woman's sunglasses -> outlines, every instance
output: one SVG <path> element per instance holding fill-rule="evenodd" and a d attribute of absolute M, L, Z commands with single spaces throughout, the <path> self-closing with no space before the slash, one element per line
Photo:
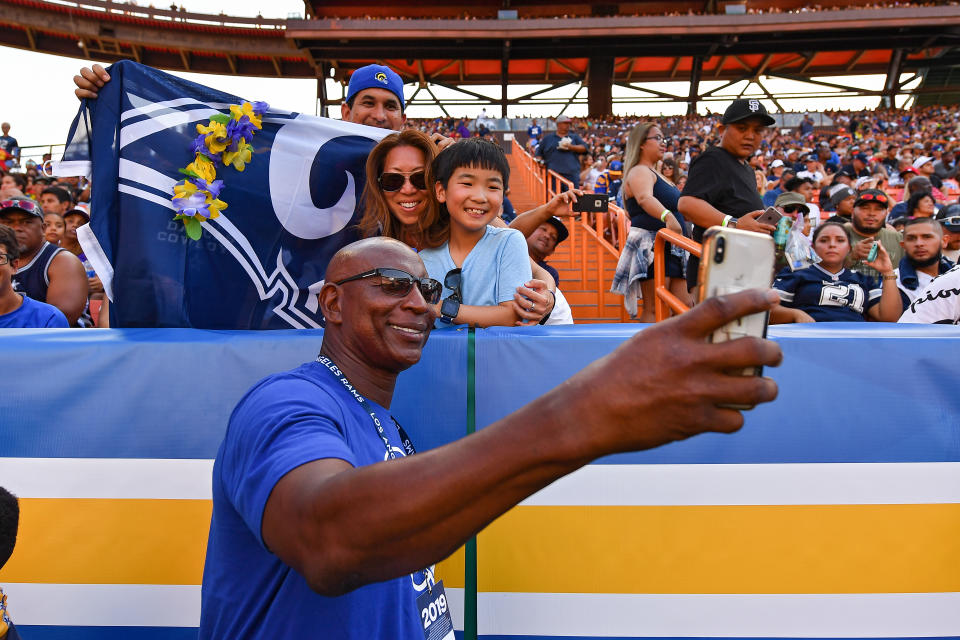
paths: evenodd
<path fill-rule="evenodd" d="M 418 278 L 402 270 L 390 268 L 376 268 L 338 281 L 333 284 L 341 285 L 347 282 L 374 277 L 380 277 L 379 287 L 388 295 L 402 298 L 409 294 L 415 284 L 417 285 L 421 294 L 427 303 L 432 304 L 439 302 L 442 292 L 442 287 L 441 283 L 430 278 Z"/>
<path fill-rule="evenodd" d="M 426 190 L 425 172 L 422 170 L 409 173 L 391 172 L 385 172 L 380 175 L 378 179 L 378 183 L 383 191 L 392 192 L 398 191 L 403 188 L 404 184 L 408 180 L 413 187 L 418 190 Z"/>
<path fill-rule="evenodd" d="M 803 207 L 799 205 L 787 205 L 782 207 L 785 213 L 798 213 L 804 211 Z"/>

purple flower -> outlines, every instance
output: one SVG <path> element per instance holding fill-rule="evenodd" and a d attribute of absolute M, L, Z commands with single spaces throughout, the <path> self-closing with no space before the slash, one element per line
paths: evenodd
<path fill-rule="evenodd" d="M 231 150 L 235 151 L 240 140 L 251 141 L 254 134 L 255 128 L 248 116 L 244 115 L 238 120 L 232 120 L 226 125 L 227 136 L 232 140 Z"/>
<path fill-rule="evenodd" d="M 209 183 L 201 178 L 191 178 L 190 181 L 196 186 L 198 190 L 204 191 L 208 191 L 214 199 L 218 198 L 224 184 L 223 180 L 214 180 Z"/>
<path fill-rule="evenodd" d="M 219 160 L 218 154 L 213 154 L 207 147 L 205 143 L 206 134 L 199 134 L 192 143 L 191 150 L 195 153 L 199 153 L 205 156 L 216 164 Z"/>
<path fill-rule="evenodd" d="M 261 101 L 256 102 L 252 103 L 252 109 L 255 115 L 262 116 L 269 108 L 269 104 L 265 102 Z"/>
<path fill-rule="evenodd" d="M 177 207 L 178 214 L 189 217 L 200 215 L 205 218 L 210 218 L 210 212 L 206 200 L 206 194 L 198 192 L 184 198 L 176 198 L 172 199 L 172 203 Z"/>

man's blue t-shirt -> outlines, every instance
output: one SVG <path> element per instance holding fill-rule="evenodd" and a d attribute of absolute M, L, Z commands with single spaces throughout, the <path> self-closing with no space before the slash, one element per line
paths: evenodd
<path fill-rule="evenodd" d="M 532 125 L 527 129 L 528 137 L 532 139 L 539 139 L 542 133 L 542 128 L 538 125 Z"/>
<path fill-rule="evenodd" d="M 63 313 L 52 305 L 37 301 L 19 293 L 22 297 L 22 304 L 14 311 L 0 315 L 0 328 L 69 328 L 69 324 Z"/>
<path fill-rule="evenodd" d="M 358 467 L 384 461 L 388 455 L 371 418 L 341 383 L 321 363 L 313 362 L 260 380 L 240 401 L 232 415 L 213 468 L 213 509 L 203 581 L 200 639 L 249 638 L 295 639 L 320 637 L 331 640 L 422 640 L 423 632 L 415 597 L 426 588 L 423 572 L 364 586 L 340 597 L 324 597 L 311 590 L 304 578 L 267 549 L 261 536 L 263 512 L 270 493 L 281 478 L 295 468 L 314 460 L 336 458 Z M 405 455 L 389 411 L 368 399 L 380 420 L 396 457 Z"/>
<path fill-rule="evenodd" d="M 513 299 L 517 288 L 532 279 L 532 274 L 527 246 L 523 234 L 513 229 L 487 226 L 484 235 L 466 257 L 462 265 L 461 282 L 462 303 L 466 305 L 485 306 L 494 306 Z M 449 243 L 445 243 L 438 248 L 422 250 L 419 254 L 428 272 L 429 277 L 443 283 L 448 272 L 457 268 L 449 252 Z M 450 325 L 438 317 L 435 327 L 444 327 Z M 452 294 L 452 290 L 444 288 L 443 299 Z"/>

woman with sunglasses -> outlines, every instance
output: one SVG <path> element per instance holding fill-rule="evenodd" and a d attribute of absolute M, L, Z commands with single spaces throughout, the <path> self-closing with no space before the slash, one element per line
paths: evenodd
<path fill-rule="evenodd" d="M 436 202 L 427 188 L 426 172 L 437 153 L 437 147 L 427 135 L 415 129 L 406 129 L 387 136 L 369 153 L 366 166 L 366 186 L 363 197 L 364 214 L 358 226 L 364 237 L 379 235 L 394 238 L 416 249 L 432 248 L 442 244 L 442 233 L 435 227 L 439 217 Z"/>
<path fill-rule="evenodd" d="M 655 322 L 654 302 L 654 241 L 657 232 L 665 227 L 677 233 L 686 235 L 685 222 L 677 207 L 680 192 L 672 181 L 654 168 L 663 157 L 665 150 L 664 137 L 659 127 L 650 121 L 638 125 L 629 133 L 624 160 L 623 198 L 626 210 L 631 217 L 631 228 L 618 264 L 611 291 L 624 296 L 624 306 L 633 318 L 637 316 L 637 288 L 644 302 L 639 322 Z M 688 306 L 692 304 L 683 275 L 686 252 L 668 244 L 668 254 L 665 261 L 666 265 L 667 286 L 672 293 Z"/>
<path fill-rule="evenodd" d="M 850 236 L 842 223 L 828 221 L 818 226 L 813 235 L 813 247 L 821 262 L 797 271 L 783 270 L 777 277 L 773 285 L 780 295 L 780 304 L 771 311 L 770 318 L 772 323 L 840 321 L 844 322 L 872 320 L 884 322 L 896 322 L 902 313 L 902 303 L 897 285 L 897 278 L 887 250 L 879 243 L 876 259 L 865 264 L 881 273 L 880 285 L 872 278 L 844 268 L 844 261 L 851 249 Z"/>

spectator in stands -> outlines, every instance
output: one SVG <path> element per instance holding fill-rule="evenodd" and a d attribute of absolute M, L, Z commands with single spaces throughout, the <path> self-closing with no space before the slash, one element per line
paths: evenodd
<path fill-rule="evenodd" d="M 67 190 L 56 186 L 51 186 L 44 189 L 41 193 L 39 201 L 44 213 L 50 212 L 57 213 L 63 216 L 72 208 L 72 199 Z"/>
<path fill-rule="evenodd" d="M 566 240 L 569 234 L 565 224 L 558 217 L 550 217 L 531 234 L 526 239 L 529 255 L 537 264 L 548 272 L 558 287 L 560 280 L 558 271 L 546 261 L 554 252 L 559 244 Z"/>
<path fill-rule="evenodd" d="M 8 199 L 14 197 L 26 195 L 28 186 L 25 174 L 12 174 L 5 174 L 0 180 L 0 199 Z"/>
<path fill-rule="evenodd" d="M 896 271 L 898 276 L 897 285 L 901 295 L 902 303 L 901 313 L 914 301 L 922 290 L 936 277 L 950 270 L 955 264 L 942 254 L 943 238 L 943 230 L 938 222 L 930 218 L 908 218 L 905 222 L 902 245 L 905 254 Z"/>
<path fill-rule="evenodd" d="M 606 171 L 606 159 L 601 155 L 594 161 L 589 164 L 581 174 L 581 185 L 584 190 L 590 192 L 595 190 L 598 178 Z"/>
<path fill-rule="evenodd" d="M 879 272 L 865 261 L 874 243 L 879 242 L 889 257 L 892 264 L 898 264 L 903 256 L 899 233 L 885 227 L 885 221 L 890 198 L 883 191 L 869 189 L 859 193 L 855 201 L 851 222 L 845 225 L 851 239 L 852 247 L 847 255 L 846 268 L 875 280 L 880 276 Z"/>
<path fill-rule="evenodd" d="M 780 305 L 772 310 L 770 317 L 773 323 L 793 322 L 862 321 L 869 319 L 895 323 L 901 314 L 901 304 L 896 282 L 897 278 L 888 254 L 881 244 L 875 260 L 866 264 L 882 275 L 882 287 L 869 277 L 847 270 L 843 265 L 852 248 L 844 225 L 836 222 L 825 222 L 817 227 L 813 236 L 813 248 L 822 261 L 809 267 L 795 271 L 786 269 L 778 274 L 773 285 L 780 296 Z"/>
<path fill-rule="evenodd" d="M 685 221 L 678 209 L 679 191 L 675 185 L 655 169 L 665 151 L 664 137 L 660 128 L 651 121 L 635 126 L 628 136 L 626 156 L 626 183 L 623 187 L 625 209 L 631 218 L 631 228 L 617 266 L 611 290 L 624 296 L 624 305 L 631 317 L 637 317 L 637 296 L 641 297 L 644 303 L 638 321 L 646 323 L 655 322 L 654 259 L 654 241 L 657 232 L 665 227 L 678 234 L 685 235 Z M 668 254 L 665 258 L 666 283 L 671 292 L 687 305 L 692 303 L 684 278 L 685 251 L 667 243 Z"/>
<path fill-rule="evenodd" d="M 825 175 L 823 167 L 816 154 L 810 153 L 805 159 L 805 169 L 797 173 L 797 178 L 806 178 L 810 179 L 813 188 L 818 190 L 825 179 Z"/>
<path fill-rule="evenodd" d="M 792 179 L 786 183 L 786 192 L 796 193 L 803 197 L 804 201 L 807 203 L 809 224 L 816 228 L 820 221 L 820 210 L 818 206 L 812 202 L 812 198 L 814 191 L 814 184 L 811 178 L 807 177 L 800 177 L 798 173 L 797 177 Z"/>
<path fill-rule="evenodd" d="M 955 160 L 955 155 L 954 150 L 950 149 L 943 152 L 940 159 L 934 163 L 934 172 L 941 180 L 945 180 L 955 178 L 958 172 L 958 166 Z"/>
<path fill-rule="evenodd" d="M 844 169 L 856 178 L 863 177 L 870 177 L 872 173 L 869 168 L 869 158 L 866 153 L 861 152 L 854 155 L 850 164 L 844 166 L 843 169 Z"/>
<path fill-rule="evenodd" d="M 763 212 L 762 200 L 756 188 L 756 177 L 746 161 L 757 149 L 768 127 L 775 122 L 761 102 L 754 99 L 737 99 L 727 108 L 722 119 L 720 145 L 710 147 L 691 164 L 687 183 L 678 204 L 679 210 L 694 223 L 693 239 L 701 243 L 705 228 L 716 225 L 732 226 L 746 230 L 772 234 L 775 228 L 771 225 L 758 223 L 757 219 Z M 699 260 L 691 255 L 687 268 L 687 280 L 690 287 L 696 285 Z"/>
<path fill-rule="evenodd" d="M 61 246 L 65 232 L 65 223 L 63 218 L 59 213 L 52 212 L 44 214 L 43 229 L 45 240 L 56 246 Z"/>
<path fill-rule="evenodd" d="M 830 200 L 833 212 L 838 216 L 850 220 L 853 212 L 854 204 L 856 200 L 857 192 L 849 186 L 839 184 L 831 191 Z"/>
<path fill-rule="evenodd" d="M 368 157 L 366 167 L 366 184 L 363 197 L 363 216 L 358 224 L 363 237 L 381 235 L 397 239 L 416 249 L 434 248 L 443 244 L 442 230 L 435 226 L 439 218 L 436 203 L 429 192 L 427 172 L 437 152 L 436 146 L 425 134 L 413 129 L 405 129 L 398 133 L 390 134 L 374 147 Z"/>
<path fill-rule="evenodd" d="M 565 115 L 561 115 L 556 118 L 557 128 L 556 132 L 544 135 L 537 149 L 537 154 L 543 158 L 547 168 L 562 176 L 573 183 L 574 188 L 579 188 L 580 180 L 580 170 L 577 155 L 587 152 L 586 144 L 578 134 L 571 132 L 571 119 Z"/>
<path fill-rule="evenodd" d="M 19 522 L 19 505 L 16 497 L 4 488 L 0 486 L 0 570 L 4 566 L 12 554 L 16 541 Z M 20 636 L 11 619 L 6 596 L 0 588 L 0 640 L 20 640 Z"/>
<path fill-rule="evenodd" d="M 18 163 L 20 156 L 20 147 L 18 141 L 9 134 L 11 127 L 10 123 L 4 122 L 0 126 L 0 132 L 3 132 L 0 136 L 0 149 L 5 153 L 8 158 L 13 160 L 14 162 L 7 165 Z"/>
<path fill-rule="evenodd" d="M 528 140 L 527 144 L 528 148 L 535 148 L 539 143 L 540 138 L 543 134 L 542 128 L 538 125 L 538 121 L 535 117 L 531 122 L 531 125 L 527 128 Z"/>
<path fill-rule="evenodd" d="M 513 300 L 516 289 L 531 282 L 532 274 L 524 235 L 512 229 L 497 228 L 488 225 L 500 214 L 504 190 L 508 183 L 510 170 L 505 155 L 498 145 L 489 141 L 471 138 L 451 146 L 436 156 L 430 173 L 435 181 L 435 193 L 440 205 L 440 215 L 437 225 L 446 240 L 440 247 L 422 250 L 420 254 L 430 276 L 444 284 L 444 300 L 436 305 L 437 327 L 453 324 L 469 324 L 475 326 L 512 326 L 523 320 L 513 309 Z M 536 302 L 531 302 L 530 313 L 537 313 Z"/>
<path fill-rule="evenodd" d="M 762 203 L 764 207 L 774 206 L 777 197 L 786 191 L 785 186 L 789 181 L 796 177 L 796 170 L 784 166 L 775 180 L 768 180 L 766 192 L 762 195 Z M 780 162 L 779 160 L 774 162 Z"/>
<path fill-rule="evenodd" d="M 935 172 L 934 159 L 930 156 L 922 156 L 915 160 L 913 165 L 918 171 L 920 175 L 928 178 L 935 188 L 941 189 L 943 185 L 943 181 Z"/>
<path fill-rule="evenodd" d="M 912 194 L 907 202 L 906 213 L 906 217 L 910 218 L 915 217 L 922 217 L 929 218 L 933 217 L 936 212 L 936 203 L 932 193 L 922 191 Z"/>
<path fill-rule="evenodd" d="M 943 253 L 947 258 L 956 263 L 960 263 L 960 204 L 954 203 L 944 207 L 936 214 L 935 218 L 941 224 L 944 239 L 943 244 Z"/>
<path fill-rule="evenodd" d="M 43 229 L 43 214 L 40 206 L 27 198 L 0 201 L 0 222 L 14 230 L 19 246 L 19 256 L 16 262 L 17 270 L 13 280 L 13 290 L 25 294 L 36 301 L 50 304 L 58 308 L 66 317 L 71 327 L 76 325 L 86 305 L 88 290 L 86 274 L 80 261 L 71 253 L 44 240 Z"/>
<path fill-rule="evenodd" d="M 934 279 L 918 294 L 916 298 L 903 313 L 898 322 L 903 323 L 948 324 L 960 324 L 960 264 L 946 273 Z"/>
<path fill-rule="evenodd" d="M 79 242 L 77 235 L 77 229 L 90 221 L 87 204 L 79 204 L 66 213 L 64 217 L 65 228 L 61 246 L 78 257 L 84 267 L 88 280 L 90 299 L 102 299 L 104 291 L 103 286 L 91 263 L 85 254 Z"/>
<path fill-rule="evenodd" d="M 19 242 L 14 231 L 5 225 L 0 224 L 0 329 L 13 328 L 68 328 L 67 319 L 60 310 L 51 305 L 36 301 L 14 289 L 13 280 L 16 273 L 15 263 L 19 256 Z M 2 631 L 2 622 L 0 622 L 0 631 Z"/>

